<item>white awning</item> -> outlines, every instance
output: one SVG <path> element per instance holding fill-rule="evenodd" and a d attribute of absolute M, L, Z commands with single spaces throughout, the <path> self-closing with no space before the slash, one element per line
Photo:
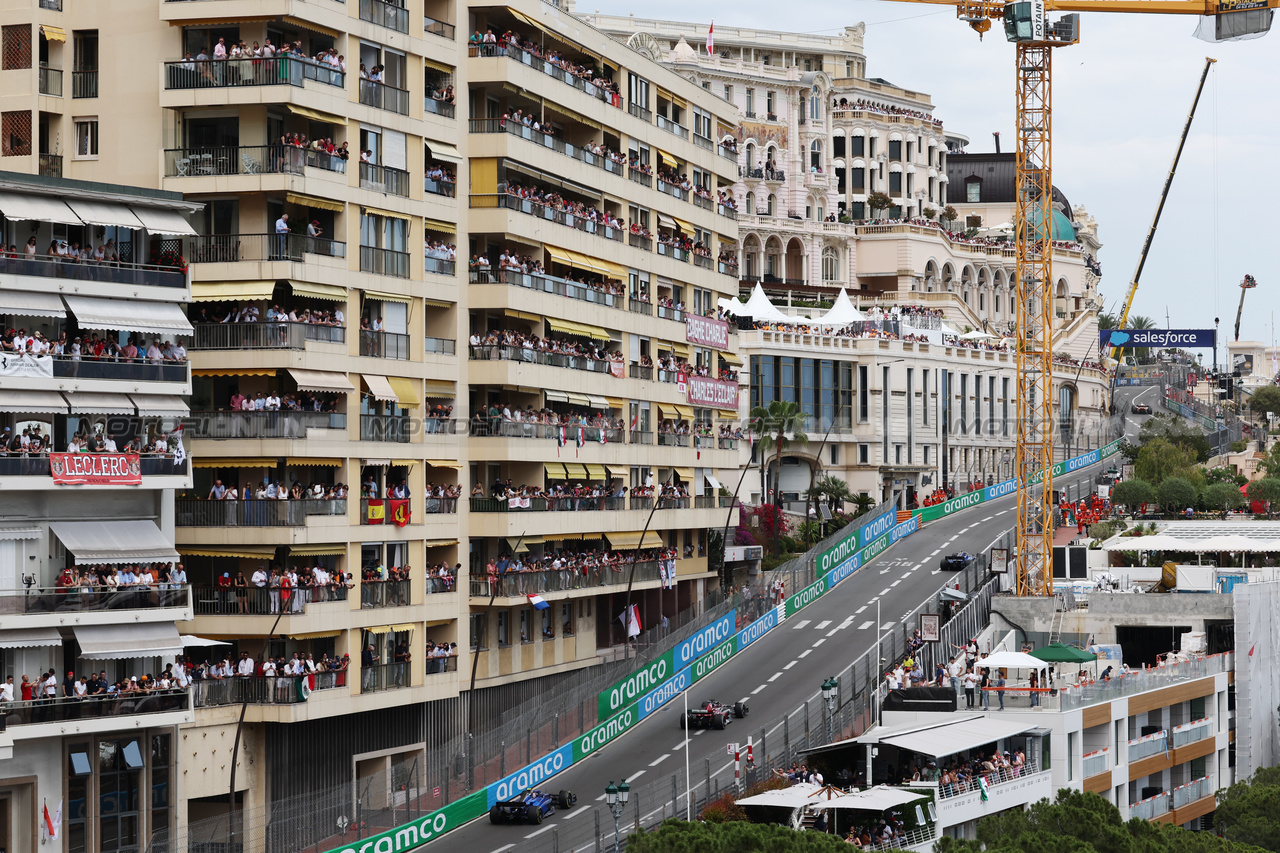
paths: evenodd
<path fill-rule="evenodd" d="M 224 645 L 230 645 L 229 641 L 198 637 L 193 635 L 181 635 L 180 639 L 184 648 L 197 647 L 208 647 Z"/>
<path fill-rule="evenodd" d="M 800 782 L 788 788 L 771 790 L 735 801 L 736 805 L 768 806 L 794 809 L 815 803 L 811 796 L 823 786 L 810 783 Z"/>
<path fill-rule="evenodd" d="M 139 416 L 146 417 L 187 417 L 190 413 L 190 409 L 186 402 L 179 396 L 164 395 L 130 394 L 130 398 L 136 407 Z"/>
<path fill-rule="evenodd" d="M 93 392 L 65 392 L 67 398 L 71 405 L 71 414 L 112 415 L 133 415 L 135 407 L 131 399 L 124 394 Z"/>
<path fill-rule="evenodd" d="M 877 786 L 866 790 L 850 793 L 832 800 L 820 801 L 813 804 L 815 808 L 828 809 L 852 809 L 882 812 L 889 809 L 896 808 L 923 798 L 924 794 L 883 786 Z"/>
<path fill-rule="evenodd" d="M 999 651 L 976 662 L 978 667 L 1043 670 L 1047 668 L 1047 663 L 1027 653 L 1007 651 Z"/>
<path fill-rule="evenodd" d="M 121 330 L 164 335 L 193 335 L 193 327 L 178 304 L 167 302 L 151 302 L 136 300 L 99 298 L 67 295 L 62 298 L 82 329 L 115 331 Z"/>
<path fill-rule="evenodd" d="M 74 556 L 77 565 L 159 562 L 178 562 L 180 558 L 174 546 L 153 521 L 146 520 L 115 521 L 50 522 L 50 530 Z"/>
<path fill-rule="evenodd" d="M 27 628 L 0 630 L 0 649 L 36 648 L 47 647 L 58 647 L 63 644 L 58 629 L 53 627 L 33 627 Z"/>
<path fill-rule="evenodd" d="M 188 222 L 176 211 L 136 206 L 130 208 L 141 222 L 143 227 L 151 234 L 156 234 L 174 236 L 196 236 L 196 232 Z"/>
<path fill-rule="evenodd" d="M 41 535 L 41 528 L 22 525 L 0 525 L 0 541 L 23 540 L 38 539 Z"/>
<path fill-rule="evenodd" d="M 450 144 L 427 139 L 426 144 L 432 157 L 438 159 L 455 162 L 461 162 L 461 156 L 456 146 Z"/>
<path fill-rule="evenodd" d="M 609 402 L 606 398 L 594 395 L 587 395 L 590 407 L 600 409 L 609 409 Z"/>
<path fill-rule="evenodd" d="M 382 376 L 369 374 L 363 374 L 362 378 L 371 395 L 377 400 L 387 402 L 398 402 L 398 399 L 387 378 Z"/>
<path fill-rule="evenodd" d="M 176 656 L 182 654 L 183 644 L 174 623 L 100 625 L 96 626 L 75 626 L 73 630 L 81 651 L 80 658 L 92 660 Z"/>
<path fill-rule="evenodd" d="M 46 293 L 26 291 L 0 290 L 0 314 L 10 314 L 22 316 L 65 318 L 66 314 L 65 308 L 59 296 L 53 293 Z"/>
<path fill-rule="evenodd" d="M 985 746 L 1000 740 L 1027 732 L 1038 727 L 1035 722 L 1023 722 L 987 717 L 972 717 L 933 725 L 914 725 L 891 730 L 871 731 L 854 740 L 859 743 L 876 743 L 894 746 L 923 755 L 937 757 L 952 755 Z"/>
<path fill-rule="evenodd" d="M 712 473 L 703 473 L 707 483 L 711 485 L 713 489 L 720 490 L 722 487 L 717 478 Z"/>
<path fill-rule="evenodd" d="M 308 370 L 297 368 L 289 368 L 289 372 L 297 384 L 299 390 L 336 393 L 346 393 L 356 390 L 345 375 L 339 372 L 327 371 Z"/>
<path fill-rule="evenodd" d="M 119 204 L 76 199 L 68 200 L 67 204 L 72 210 L 85 223 L 90 225 L 111 226 L 118 226 L 136 230 L 144 227 L 142 223 L 129 207 Z"/>
<path fill-rule="evenodd" d="M 0 412 L 31 414 L 42 413 L 66 414 L 69 409 L 67 402 L 61 395 L 53 391 L 31 390 L 6 390 L 4 394 L 0 395 Z"/>
<path fill-rule="evenodd" d="M 0 197 L 0 210 L 8 220 L 37 221 L 73 225 L 83 224 L 81 219 L 59 198 L 13 193 L 2 193 Z"/>

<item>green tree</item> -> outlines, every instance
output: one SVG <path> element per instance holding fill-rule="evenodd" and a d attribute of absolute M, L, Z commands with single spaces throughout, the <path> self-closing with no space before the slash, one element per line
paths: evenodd
<path fill-rule="evenodd" d="M 1269 476 L 1249 483 L 1246 495 L 1250 502 L 1261 502 L 1267 505 L 1267 513 L 1269 517 L 1276 505 L 1280 501 L 1280 478 Z"/>
<path fill-rule="evenodd" d="M 625 849 L 627 853 L 849 853 L 851 846 L 835 835 L 804 830 L 798 831 L 778 825 L 752 823 L 741 821 L 690 823 L 673 819 L 669 819 L 650 832 L 633 834 L 628 838 Z"/>
<path fill-rule="evenodd" d="M 1097 316 L 1097 325 L 1100 330 L 1107 330 L 1115 328 L 1118 321 L 1117 316 L 1109 312 L 1099 312 Z"/>
<path fill-rule="evenodd" d="M 1138 510 L 1142 505 L 1154 503 L 1155 499 L 1155 491 L 1149 482 L 1143 479 L 1131 479 L 1122 481 L 1113 487 L 1110 498 L 1113 504 L 1122 505 L 1134 511 Z"/>
<path fill-rule="evenodd" d="M 1218 792 L 1218 802 L 1214 823 L 1216 831 L 1230 841 L 1254 845 L 1268 851 L 1280 851 L 1280 767 L 1261 768 L 1250 780 L 1238 782 Z"/>
<path fill-rule="evenodd" d="M 1220 481 L 1208 485 L 1201 493 L 1201 499 L 1206 508 L 1212 510 L 1234 510 L 1244 505 L 1245 500 L 1238 486 L 1231 482 L 1224 482 Z"/>
<path fill-rule="evenodd" d="M 1134 315 L 1129 318 L 1125 328 L 1137 330 L 1153 329 L 1156 325 L 1152 319 L 1143 315 Z M 1150 349 L 1146 347 L 1136 347 L 1128 350 L 1137 357 L 1139 361 L 1146 361 Z"/>
<path fill-rule="evenodd" d="M 1269 477 L 1280 477 L 1280 442 L 1276 442 L 1262 459 L 1260 463 L 1265 475 Z"/>
<path fill-rule="evenodd" d="M 773 506 L 781 511 L 781 495 L 780 482 L 783 451 L 795 446 L 805 446 L 808 442 L 808 435 L 803 431 L 807 416 L 796 403 L 773 400 L 765 407 L 757 406 L 750 411 L 749 420 L 751 430 L 760 436 L 764 446 L 774 445 L 773 461 L 775 469 Z"/>
<path fill-rule="evenodd" d="M 1166 477 L 1178 475 L 1193 468 L 1195 464 L 1194 456 L 1183 448 L 1163 438 L 1153 438 L 1143 444 L 1134 463 L 1134 470 L 1137 478 L 1146 481 L 1157 488 Z"/>
<path fill-rule="evenodd" d="M 1191 482 L 1179 476 L 1169 476 L 1162 481 L 1157 489 L 1157 495 L 1160 505 L 1166 512 L 1174 513 L 1195 505 L 1198 497 L 1198 490 Z"/>
<path fill-rule="evenodd" d="M 1169 414 L 1161 414 L 1148 419 L 1143 425 L 1139 434 L 1139 440 L 1144 443 L 1154 438 L 1162 438 L 1193 453 L 1197 462 L 1206 462 L 1210 456 L 1210 447 L 1207 439 L 1199 428 L 1180 416 Z"/>
<path fill-rule="evenodd" d="M 840 478 L 833 475 L 825 475 L 815 485 L 812 491 L 814 500 L 825 500 L 833 513 L 842 511 L 844 503 L 851 501 L 854 496 L 847 482 Z"/>
<path fill-rule="evenodd" d="M 1251 411 L 1258 414 L 1271 413 L 1280 413 L 1280 386 L 1268 385 L 1257 389 L 1248 399 Z"/>
<path fill-rule="evenodd" d="M 873 192 L 867 198 L 867 205 L 872 212 L 872 218 L 874 219 L 877 212 L 885 210 L 892 206 L 893 202 L 889 195 L 883 192 Z"/>
<path fill-rule="evenodd" d="M 1234 468 L 1225 466 L 1221 466 L 1206 470 L 1205 475 L 1206 485 L 1212 485 L 1216 483 L 1232 483 L 1237 487 L 1245 485 L 1248 481 L 1244 475 L 1238 474 Z"/>

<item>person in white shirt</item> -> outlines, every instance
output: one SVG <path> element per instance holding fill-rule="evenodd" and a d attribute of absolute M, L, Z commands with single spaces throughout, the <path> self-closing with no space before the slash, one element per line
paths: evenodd
<path fill-rule="evenodd" d="M 280 217 L 275 224 L 275 233 L 277 236 L 277 256 L 282 259 L 287 253 L 287 246 L 288 236 L 290 232 L 288 221 L 289 217 L 287 213 L 282 213 Z"/>
<path fill-rule="evenodd" d="M 147 349 L 146 354 L 147 359 L 155 365 L 163 361 L 163 354 L 160 348 L 158 340 L 153 340 Z"/>
<path fill-rule="evenodd" d="M 254 660 L 249 656 L 248 652 L 242 652 L 240 661 L 238 663 L 236 671 L 238 675 L 245 676 L 252 676 L 254 673 Z"/>
<path fill-rule="evenodd" d="M 15 687 L 12 674 L 6 678 L 4 683 L 0 685 L 0 703 L 9 703 L 14 701 L 14 695 Z"/>
<path fill-rule="evenodd" d="M 83 676 L 74 683 L 73 694 L 74 698 L 81 700 L 85 699 L 87 696 L 87 678 Z"/>

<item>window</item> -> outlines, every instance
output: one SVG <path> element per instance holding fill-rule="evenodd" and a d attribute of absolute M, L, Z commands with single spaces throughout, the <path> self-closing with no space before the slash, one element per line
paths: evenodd
<path fill-rule="evenodd" d="M 859 364 L 858 371 L 859 417 L 859 422 L 866 422 L 869 418 L 869 407 L 868 366 Z"/>
<path fill-rule="evenodd" d="M 766 92 L 766 109 L 768 114 L 772 116 L 775 112 L 775 99 L 776 93 L 771 90 Z"/>
<path fill-rule="evenodd" d="M 810 167 L 812 171 L 822 172 L 822 144 L 820 140 L 815 140 L 811 143 L 810 150 Z"/>
<path fill-rule="evenodd" d="M 1009 380 L 1003 377 L 1002 382 L 1002 435 L 1007 437 L 1009 433 L 1009 415 L 1008 408 Z"/>
<path fill-rule="evenodd" d="M 30 111 L 15 111 L 0 113 L 0 156 L 30 156 L 32 152 L 32 120 Z"/>
<path fill-rule="evenodd" d="M 921 375 L 921 380 L 923 396 L 923 404 L 921 408 L 922 414 L 922 424 L 926 426 L 929 424 L 929 399 L 928 401 L 930 372 L 928 369 L 923 369 Z"/>
<path fill-rule="evenodd" d="M 748 117 L 754 117 L 754 99 L 755 89 L 750 87 L 746 89 L 746 107 L 745 107 Z"/>
<path fill-rule="evenodd" d="M 890 160 L 902 160 L 902 151 L 903 143 L 899 140 L 890 140 L 888 144 L 888 155 Z"/>
<path fill-rule="evenodd" d="M 889 176 L 889 189 L 891 194 L 898 195 L 902 194 L 903 185 L 901 172 L 891 172 Z"/>
<path fill-rule="evenodd" d="M 966 435 L 968 426 L 967 418 L 968 414 L 968 375 L 962 373 L 960 376 L 960 407 L 959 430 L 959 435 Z"/>
<path fill-rule="evenodd" d="M 561 605 L 561 610 L 562 632 L 563 636 L 573 636 L 575 632 L 574 627 L 573 606 L 572 602 L 565 601 Z"/>
<path fill-rule="evenodd" d="M 99 123 L 96 117 L 74 118 L 75 150 L 75 159 L 96 159 L 99 154 Z"/>
<path fill-rule="evenodd" d="M 7 25 L 0 28 L 0 69 L 5 70 L 30 69 L 32 59 L 32 28 L 30 24 Z"/>
<path fill-rule="evenodd" d="M 828 247 L 823 250 L 822 259 L 822 277 L 824 281 L 837 281 L 839 277 L 838 272 L 839 260 L 837 250 L 832 247 Z"/>
<path fill-rule="evenodd" d="M 818 86 L 813 86 L 810 102 L 810 119 L 815 122 L 820 121 L 823 101 L 820 90 Z"/>
<path fill-rule="evenodd" d="M 922 446 L 923 460 L 923 464 L 927 466 L 930 464 L 930 452 L 931 446 L 927 444 Z"/>
<path fill-rule="evenodd" d="M 510 646 L 510 613 L 501 609 L 498 613 L 498 644 L 500 648 Z"/>
<path fill-rule="evenodd" d="M 865 444 L 858 444 L 858 458 L 859 464 L 869 464 L 869 445 Z"/>
<path fill-rule="evenodd" d="M 830 464 L 835 465 L 839 464 L 839 460 L 840 454 L 839 455 L 840 445 L 838 444 L 832 444 L 830 447 Z"/>
<path fill-rule="evenodd" d="M 523 607 L 520 611 L 520 639 L 522 644 L 532 642 L 533 638 L 532 623 L 532 609 Z"/>
<path fill-rule="evenodd" d="M 854 135 L 848 138 L 848 147 L 849 156 L 864 156 L 865 146 L 865 137 L 861 135 Z"/>
<path fill-rule="evenodd" d="M 734 93 L 733 86 L 725 83 L 724 88 L 724 99 L 727 101 L 732 102 Z"/>
<path fill-rule="evenodd" d="M 981 181 L 975 178 L 966 182 L 966 202 L 971 203 L 977 203 L 981 201 Z"/>

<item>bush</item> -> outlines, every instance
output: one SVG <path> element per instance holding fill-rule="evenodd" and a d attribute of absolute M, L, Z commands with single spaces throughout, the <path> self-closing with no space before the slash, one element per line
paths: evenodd
<path fill-rule="evenodd" d="M 1229 448 L 1232 453 L 1239 453 L 1245 451 L 1247 447 L 1247 442 L 1243 440 L 1239 440 L 1231 443 Z"/>
<path fill-rule="evenodd" d="M 1180 477 L 1173 476 L 1164 478 L 1157 491 L 1160 506 L 1168 513 L 1176 513 L 1195 504 L 1198 496 L 1196 488 L 1188 481 Z"/>
<path fill-rule="evenodd" d="M 651 832 L 632 835 L 627 842 L 626 853 L 755 853 L 762 850 L 771 853 L 847 853 L 855 848 L 837 836 L 809 831 L 797 831 L 783 826 L 738 822 L 689 823 L 670 818 Z"/>
<path fill-rule="evenodd" d="M 1129 479 L 1116 484 L 1111 491 L 1110 498 L 1113 504 L 1126 506 L 1133 511 L 1137 511 L 1142 505 L 1154 502 L 1155 498 L 1155 493 L 1150 483 L 1141 479 Z"/>
<path fill-rule="evenodd" d="M 708 823 L 724 823 L 734 821 L 747 821 L 747 816 L 743 808 L 737 805 L 733 794 L 727 792 L 717 799 L 711 801 L 701 810 L 700 819 Z"/>

